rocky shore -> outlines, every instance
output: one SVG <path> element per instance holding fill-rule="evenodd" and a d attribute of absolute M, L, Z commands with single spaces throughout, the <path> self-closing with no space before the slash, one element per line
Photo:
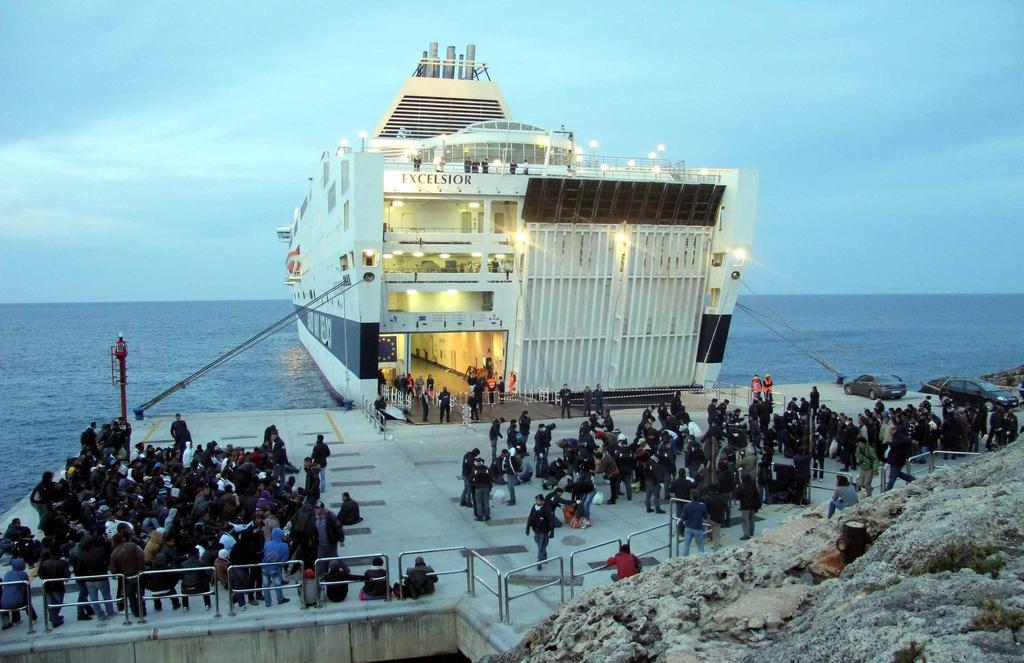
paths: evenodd
<path fill-rule="evenodd" d="M 1016 388 L 1024 379 L 1024 364 L 1018 367 L 980 376 L 983 379 L 999 385 L 1011 388 Z"/>
<path fill-rule="evenodd" d="M 896 663 L 955 661 L 1022 661 L 1024 652 L 1024 443 L 1019 442 L 956 468 L 942 470 L 893 491 L 868 499 L 828 521 L 821 508 L 809 510 L 742 547 L 705 555 L 669 560 L 630 579 L 589 591 L 529 631 L 517 647 L 492 662 L 573 661 L 690 663 L 695 661 L 777 663 L 792 661 L 883 661 Z M 865 553 L 844 567 L 834 562 L 842 524 L 853 519 L 865 524 L 872 541 Z"/>

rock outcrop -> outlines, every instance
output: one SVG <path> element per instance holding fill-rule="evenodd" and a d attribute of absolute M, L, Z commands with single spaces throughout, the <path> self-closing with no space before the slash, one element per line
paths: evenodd
<path fill-rule="evenodd" d="M 1016 388 L 1024 379 L 1024 364 L 1018 367 L 980 376 L 983 379 L 1005 387 Z"/>
<path fill-rule="evenodd" d="M 808 510 L 743 547 L 696 557 L 671 559 L 633 578 L 587 592 L 530 630 L 516 648 L 495 659 L 495 663 L 526 661 L 687 662 L 696 661 L 778 663 L 789 661 L 930 661 L 1024 661 L 1024 443 L 1019 442 L 960 466 L 921 478 L 906 487 L 867 499 L 829 522 L 819 509 Z M 847 565 L 836 578 L 811 578 L 813 563 L 834 551 L 843 520 L 865 522 L 873 542 L 862 557 Z"/>

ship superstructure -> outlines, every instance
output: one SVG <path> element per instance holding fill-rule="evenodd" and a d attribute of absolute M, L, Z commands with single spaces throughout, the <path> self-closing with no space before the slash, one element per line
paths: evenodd
<path fill-rule="evenodd" d="M 662 146 L 637 159 L 601 156 L 594 141 L 581 144 L 573 130 L 545 128 L 513 118 L 486 64 L 477 61 L 473 45 L 456 58 L 454 46 L 439 58 L 435 42 L 423 56 L 372 133 L 324 153 L 290 225 L 278 228 L 278 238 L 289 244 L 286 281 L 299 308 L 346 280 L 357 285 L 299 318 L 299 336 L 335 394 L 358 401 L 375 396 L 379 380 L 409 373 L 456 376 L 476 371 L 494 376 L 520 391 L 601 384 L 604 390 L 706 384 L 717 379 L 744 263 L 752 242 L 758 190 L 756 170 L 695 168 L 665 159 Z"/>

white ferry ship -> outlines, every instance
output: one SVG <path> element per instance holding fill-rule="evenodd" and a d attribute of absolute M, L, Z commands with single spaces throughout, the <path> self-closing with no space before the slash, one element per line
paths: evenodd
<path fill-rule="evenodd" d="M 453 46 L 441 58 L 432 42 L 374 130 L 323 154 L 291 223 L 276 230 L 280 240 L 289 244 L 286 283 L 299 310 L 298 335 L 336 396 L 360 402 L 375 397 L 379 380 L 413 373 L 464 392 L 467 373 L 488 374 L 516 391 L 601 385 L 604 390 L 708 384 L 718 377 L 742 271 L 753 239 L 758 189 L 756 170 L 696 168 L 668 159 L 661 144 L 634 158 L 603 156 L 596 141 L 564 125 L 552 130 L 513 117 L 486 64 L 477 60 L 473 44 L 457 57 Z"/>

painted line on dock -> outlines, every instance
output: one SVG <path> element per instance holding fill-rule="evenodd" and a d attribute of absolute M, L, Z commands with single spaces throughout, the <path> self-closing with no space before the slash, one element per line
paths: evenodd
<path fill-rule="evenodd" d="M 381 480 L 364 480 L 362 481 L 332 482 L 331 483 L 332 487 L 361 486 L 381 485 Z"/>
<path fill-rule="evenodd" d="M 367 527 L 351 527 L 343 530 L 346 536 L 353 535 L 366 535 L 371 534 L 371 528 Z"/>
<path fill-rule="evenodd" d="M 155 433 L 163 419 L 157 419 L 149 431 L 145 436 L 142 441 L 144 445 L 148 443 L 151 436 Z"/>
<path fill-rule="evenodd" d="M 360 470 L 372 469 L 376 469 L 376 465 L 355 465 L 357 466 L 333 467 L 329 468 L 331 472 L 345 471 Z"/>
<path fill-rule="evenodd" d="M 324 413 L 327 419 L 339 442 L 344 443 L 345 441 L 331 415 L 330 412 L 325 411 Z"/>

